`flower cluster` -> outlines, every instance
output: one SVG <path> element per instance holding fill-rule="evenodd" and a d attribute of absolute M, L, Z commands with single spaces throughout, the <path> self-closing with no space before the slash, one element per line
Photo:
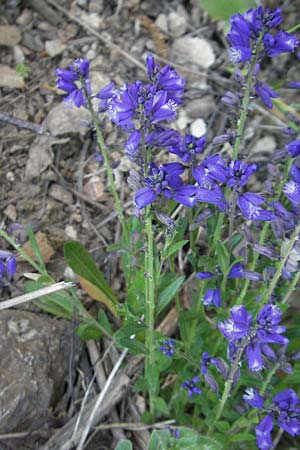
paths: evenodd
<path fill-rule="evenodd" d="M 3 279 L 5 275 L 9 280 L 11 280 L 16 272 L 17 266 L 16 258 L 9 252 L 8 251 L 0 250 L 0 283 Z"/>
<path fill-rule="evenodd" d="M 300 436 L 300 400 L 293 389 L 288 389 L 280 392 L 274 396 L 271 405 L 265 407 L 265 403 L 264 400 L 257 391 L 251 388 L 248 388 L 243 398 L 252 407 L 260 409 L 267 414 L 260 423 L 256 426 L 255 430 L 258 448 L 261 450 L 270 450 L 273 446 L 271 435 L 274 423 L 284 430 L 292 436 Z"/>
<path fill-rule="evenodd" d="M 82 59 L 76 59 L 73 64 L 69 66 L 69 70 L 59 68 L 55 70 L 55 74 L 57 77 L 56 86 L 68 94 L 63 100 L 71 106 L 74 104 L 77 107 L 86 106 L 87 104 L 86 94 L 91 95 L 91 91 L 90 84 L 88 79 L 89 75 L 89 61 Z"/>
<path fill-rule="evenodd" d="M 246 354 L 249 369 L 253 371 L 260 371 L 265 367 L 265 363 L 264 359 L 276 360 L 277 358 L 275 353 L 269 344 L 274 344 L 287 345 L 289 341 L 286 337 L 282 336 L 285 331 L 285 327 L 280 325 L 282 313 L 278 307 L 270 304 L 265 306 L 260 310 L 255 324 L 252 316 L 243 305 L 234 307 L 230 309 L 230 318 L 223 322 L 219 322 L 218 327 L 221 332 L 229 342 L 228 352 L 231 360 L 233 359 L 241 347 Z"/>

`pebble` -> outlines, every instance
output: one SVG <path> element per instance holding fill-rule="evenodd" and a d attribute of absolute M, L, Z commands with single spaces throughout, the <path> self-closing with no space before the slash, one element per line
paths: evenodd
<path fill-rule="evenodd" d="M 66 44 L 63 44 L 60 40 L 56 39 L 54 40 L 49 40 L 45 42 L 45 48 L 47 52 L 50 57 L 54 57 L 60 54 L 65 50 L 66 46 Z"/>
<path fill-rule="evenodd" d="M 216 109 L 216 104 L 214 98 L 210 95 L 201 96 L 203 97 L 187 101 L 186 104 L 185 108 L 188 115 L 193 119 L 201 117 L 205 119 L 207 119 Z"/>
<path fill-rule="evenodd" d="M 17 217 L 17 213 L 16 208 L 14 205 L 11 204 L 7 206 L 4 211 L 3 210 L 5 216 L 9 218 L 12 222 L 15 222 Z"/>
<path fill-rule="evenodd" d="M 19 45 L 17 45 L 13 47 L 14 61 L 18 64 L 24 62 L 25 58 L 25 56 L 22 49 Z"/>
<path fill-rule="evenodd" d="M 103 195 L 105 188 L 101 180 L 97 175 L 91 177 L 87 183 L 85 184 L 83 189 L 84 193 L 88 196 L 88 198 L 94 201 L 98 201 Z"/>
<path fill-rule="evenodd" d="M 191 121 L 187 114 L 185 110 L 181 109 L 180 108 L 178 115 L 178 117 L 176 121 L 177 128 L 181 131 L 185 129 Z"/>
<path fill-rule="evenodd" d="M 46 135 L 44 136 L 38 136 L 34 141 L 29 151 L 28 158 L 26 165 L 25 172 L 25 176 L 28 181 L 36 177 L 39 177 L 42 172 L 46 170 L 53 161 L 53 154 L 51 150 L 51 137 Z"/>
<path fill-rule="evenodd" d="M 164 14 L 159 14 L 155 22 L 155 24 L 160 30 L 166 34 L 168 33 L 168 23 L 167 16 Z"/>
<path fill-rule="evenodd" d="M 17 72 L 17 71 L 13 69 L 6 65 L 1 64 L 0 67 L 0 87 L 6 87 L 12 89 L 21 89 L 25 87 L 25 83 L 23 79 Z"/>
<path fill-rule="evenodd" d="M 23 27 L 30 24 L 33 18 L 32 11 L 29 9 L 25 8 L 17 19 L 16 18 L 16 23 L 21 26 Z"/>
<path fill-rule="evenodd" d="M 12 171 L 8 171 L 6 174 L 6 177 L 7 181 L 11 182 L 12 184 L 15 180 L 15 176 L 13 172 Z"/>
<path fill-rule="evenodd" d="M 205 134 L 207 130 L 206 125 L 203 119 L 199 118 L 192 122 L 192 123 L 190 127 L 191 133 L 191 134 L 197 138 L 199 138 Z"/>
<path fill-rule="evenodd" d="M 100 29 L 103 20 L 98 14 L 94 13 L 88 13 L 82 12 L 80 16 L 80 19 L 87 25 L 95 29 Z"/>
<path fill-rule="evenodd" d="M 10 25 L 0 25 L 0 46 L 13 46 L 17 44 L 21 39 L 21 34 L 19 30 L 16 26 Z"/>
<path fill-rule="evenodd" d="M 92 88 L 94 93 L 98 93 L 100 89 L 101 89 L 107 85 L 111 80 L 104 74 L 98 71 L 92 70 L 90 73 L 90 80 Z"/>
<path fill-rule="evenodd" d="M 65 134 L 70 133 L 79 133 L 85 135 L 89 128 L 89 125 L 91 118 L 90 112 L 83 108 L 79 108 L 73 107 L 69 108 L 63 101 L 52 109 L 51 109 L 46 118 L 46 123 L 51 135 L 56 136 Z"/>
<path fill-rule="evenodd" d="M 179 6 L 177 10 L 178 11 L 173 11 L 169 14 L 168 19 L 168 26 L 170 33 L 173 38 L 177 38 L 181 36 L 186 32 L 188 23 L 187 20 L 187 16 L 184 8 Z"/>
<path fill-rule="evenodd" d="M 77 235 L 77 231 L 72 225 L 68 225 L 68 223 L 65 227 L 65 233 L 68 239 L 75 240 L 77 240 L 78 234 Z"/>
<path fill-rule="evenodd" d="M 49 190 L 49 196 L 58 201 L 67 205 L 69 205 L 73 204 L 73 196 L 71 192 L 67 191 L 60 185 L 55 183 L 56 184 L 52 184 Z"/>
<path fill-rule="evenodd" d="M 173 59 L 180 63 L 185 64 L 194 64 L 206 69 L 213 65 L 215 61 L 215 55 L 213 49 L 211 45 L 207 40 L 197 37 L 188 36 L 184 36 L 175 40 L 172 47 L 172 55 Z"/>

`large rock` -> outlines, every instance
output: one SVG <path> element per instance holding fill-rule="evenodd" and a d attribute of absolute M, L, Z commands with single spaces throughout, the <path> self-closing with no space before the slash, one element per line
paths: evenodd
<path fill-rule="evenodd" d="M 89 124 L 91 120 L 91 115 L 89 111 L 84 108 L 69 107 L 66 103 L 62 102 L 55 106 L 48 114 L 46 119 L 46 123 L 51 135 L 55 136 L 62 135 L 68 133 L 79 133 L 83 135 L 87 132 L 89 128 Z"/>
<path fill-rule="evenodd" d="M 71 326 L 68 322 L 38 315 L 24 311 L 6 310 L 0 312 L 0 433 L 7 433 L 32 429 L 38 429 L 44 422 L 49 410 L 61 397 L 64 390 L 71 350 L 72 335 Z"/>
<path fill-rule="evenodd" d="M 207 40 L 197 37 L 188 36 L 184 36 L 175 40 L 172 46 L 172 57 L 176 62 L 184 64 L 193 64 L 206 69 L 213 65 L 215 61 L 215 55 L 213 49 L 211 45 Z"/>

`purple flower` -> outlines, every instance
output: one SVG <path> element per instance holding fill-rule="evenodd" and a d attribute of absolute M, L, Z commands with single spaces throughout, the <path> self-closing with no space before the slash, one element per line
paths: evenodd
<path fill-rule="evenodd" d="M 196 376 L 191 379 L 192 380 L 187 380 L 183 383 L 181 385 L 181 389 L 186 389 L 189 397 L 192 398 L 194 394 L 199 395 L 203 394 L 202 393 L 202 390 L 196 386 L 196 383 L 200 382 L 200 380 L 199 376 Z"/>
<path fill-rule="evenodd" d="M 221 102 L 225 105 L 229 107 L 232 107 L 240 103 L 240 98 L 235 94 L 230 91 L 226 91 L 224 95 L 221 99 Z"/>
<path fill-rule="evenodd" d="M 113 123 L 117 125 L 126 130 L 134 130 L 134 125 L 132 121 L 138 108 L 139 103 L 138 101 L 140 93 L 142 87 L 141 82 L 137 81 L 133 84 L 127 84 L 123 86 L 120 90 L 114 92 L 111 98 L 106 100 L 107 108 L 110 117 Z"/>
<path fill-rule="evenodd" d="M 285 185 L 283 189 L 283 192 L 293 205 L 293 206 L 298 207 L 300 204 L 300 183 L 298 183 L 293 180 L 289 180 Z"/>
<path fill-rule="evenodd" d="M 245 390 L 245 394 L 243 396 L 244 401 L 254 408 L 262 408 L 264 405 L 264 400 L 256 390 L 252 388 L 248 388 Z"/>
<path fill-rule="evenodd" d="M 196 200 L 200 202 L 205 202 L 207 203 L 216 205 L 221 211 L 225 211 L 228 209 L 228 205 L 226 200 L 225 199 L 224 194 L 222 190 L 218 185 L 214 184 L 210 189 L 206 188 L 198 188 L 196 194 Z"/>
<path fill-rule="evenodd" d="M 273 219 L 274 215 L 272 211 L 267 211 L 259 206 L 265 202 L 264 198 L 256 194 L 251 193 L 247 192 L 238 197 L 237 203 L 242 213 L 247 219 L 252 220 L 257 220 L 268 221 Z"/>
<path fill-rule="evenodd" d="M 214 277 L 214 274 L 211 272 L 198 272 L 197 274 L 196 272 L 196 277 L 200 279 L 210 279 Z"/>
<path fill-rule="evenodd" d="M 198 139 L 193 136 L 187 133 L 183 141 L 184 142 L 177 142 L 175 146 L 170 146 L 169 149 L 170 152 L 175 154 L 184 161 L 183 162 L 187 163 L 194 159 L 195 155 L 203 152 L 204 146 L 206 142 L 206 137 L 201 137 Z"/>
<path fill-rule="evenodd" d="M 180 146 L 180 134 L 178 131 L 164 127 L 156 127 L 156 129 L 146 136 L 146 144 L 149 145 L 159 147 Z"/>
<path fill-rule="evenodd" d="M 257 273 L 257 272 L 245 270 L 243 264 L 241 263 L 236 263 L 231 269 L 228 275 L 228 278 L 243 278 L 254 281 L 260 281 L 263 279 L 262 278 L 261 274 Z"/>
<path fill-rule="evenodd" d="M 70 70 L 57 68 L 55 71 L 55 75 L 58 77 L 56 83 L 57 87 L 65 91 L 68 95 L 64 99 L 64 101 L 71 105 L 75 104 L 76 107 L 86 106 L 87 102 L 85 95 L 86 91 L 89 95 L 91 92 L 90 86 L 88 78 L 89 74 L 89 61 L 82 59 L 76 59 L 73 64 L 69 66 Z M 75 82 L 78 82 L 78 86 Z"/>
<path fill-rule="evenodd" d="M 273 399 L 271 405 L 264 409 L 269 412 L 256 427 L 255 430 L 258 448 L 262 450 L 270 450 L 273 446 L 271 435 L 274 423 L 284 430 L 293 437 L 300 435 L 300 401 L 293 389 L 287 389 L 276 394 Z M 243 397 L 247 403 L 256 408 L 264 408 L 264 404 L 263 400 L 255 390 L 251 388 L 247 390 L 251 394 Z"/>
<path fill-rule="evenodd" d="M 193 168 L 193 175 L 196 180 L 200 186 L 208 187 L 212 185 L 212 183 L 218 182 L 222 183 L 226 183 L 228 176 L 228 171 L 226 163 L 220 155 L 216 154 L 205 159 L 200 165 Z"/>
<path fill-rule="evenodd" d="M 275 344 L 286 345 L 290 341 L 280 334 L 285 333 L 285 327 L 280 325 L 282 313 L 275 305 L 267 305 L 262 308 L 258 315 L 255 326 L 253 320 L 252 315 L 248 313 L 243 305 L 231 308 L 230 312 L 231 318 L 225 320 L 225 322 L 219 322 L 218 327 L 221 332 L 230 343 L 229 352 L 231 358 L 234 358 L 237 351 L 240 345 L 244 345 L 244 348 L 248 362 L 249 369 L 253 371 L 261 371 L 264 367 L 264 357 L 272 360 L 276 360 L 276 354 L 268 344 Z"/>
<path fill-rule="evenodd" d="M 100 90 L 96 96 L 98 98 L 101 100 L 100 105 L 100 109 L 106 110 L 111 99 L 115 97 L 117 94 L 115 89 L 115 84 L 113 81 Z"/>
<path fill-rule="evenodd" d="M 227 185 L 230 187 L 241 187 L 247 184 L 249 178 L 257 169 L 257 165 L 255 164 L 250 164 L 241 161 L 235 160 L 236 161 L 231 161 L 228 168 L 228 177 Z"/>
<path fill-rule="evenodd" d="M 166 357 L 170 358 L 174 355 L 175 351 L 175 343 L 173 339 L 165 339 L 159 349 Z"/>
<path fill-rule="evenodd" d="M 267 83 L 257 80 L 256 79 L 255 89 L 256 93 L 260 98 L 266 107 L 270 108 L 271 109 L 273 107 L 272 98 L 278 98 L 279 94 L 274 91 Z"/>
<path fill-rule="evenodd" d="M 10 280 L 11 280 L 16 272 L 17 266 L 16 258 L 13 256 L 9 256 L 6 261 L 6 269 L 7 275 L 9 279 Z"/>
<path fill-rule="evenodd" d="M 139 146 L 141 139 L 141 133 L 138 131 L 133 131 L 130 135 L 126 143 L 125 144 L 125 149 L 126 153 L 129 158 L 129 159 L 134 160 L 138 157 L 139 153 Z"/>
<path fill-rule="evenodd" d="M 152 124 L 154 124 L 161 121 L 165 121 L 169 122 L 173 120 L 176 116 L 176 112 L 178 107 L 178 103 L 171 99 L 168 99 L 167 91 L 162 90 L 155 93 L 155 95 L 145 102 L 145 113 L 146 119 L 150 120 Z"/>
<path fill-rule="evenodd" d="M 230 318 L 225 320 L 223 323 L 221 322 L 218 323 L 218 327 L 221 332 L 229 342 L 240 340 L 247 336 L 249 333 L 250 328 L 252 324 L 252 316 L 247 311 L 245 307 L 242 305 L 240 306 L 235 306 L 230 309 Z"/>
<path fill-rule="evenodd" d="M 153 162 L 150 166 L 149 175 L 144 180 L 147 186 L 138 191 L 135 196 L 135 203 L 139 210 L 151 203 L 161 194 L 168 198 L 174 198 L 177 202 L 189 207 L 193 206 L 195 202 L 194 195 L 195 197 L 196 188 L 191 185 L 184 185 L 180 175 L 184 172 L 185 168 L 182 164 L 173 162 L 162 165 L 158 168 Z"/>
<path fill-rule="evenodd" d="M 300 153 L 300 140 L 295 140 L 286 145 L 285 147 L 289 154 L 293 156 L 291 157 L 295 157 L 299 155 Z"/>
<path fill-rule="evenodd" d="M 300 89 L 300 81 L 293 81 L 289 83 L 289 87 L 292 89 Z"/>
<path fill-rule="evenodd" d="M 213 306 L 220 307 L 222 302 L 220 289 L 207 289 L 202 300 L 204 306 Z"/>
<path fill-rule="evenodd" d="M 268 33 L 264 35 L 263 40 L 265 50 L 267 55 L 271 57 L 277 56 L 283 53 L 293 52 L 296 48 L 298 44 L 296 36 L 281 30 L 274 35 Z"/>

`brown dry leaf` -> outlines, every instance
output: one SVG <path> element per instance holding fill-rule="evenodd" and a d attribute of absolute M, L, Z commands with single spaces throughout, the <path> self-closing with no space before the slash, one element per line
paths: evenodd
<path fill-rule="evenodd" d="M 104 304 L 110 311 L 117 318 L 117 314 L 116 309 L 114 305 L 103 292 L 97 287 L 84 278 L 80 277 L 79 276 L 79 281 L 83 289 L 90 297 L 99 302 Z"/>
<path fill-rule="evenodd" d="M 55 251 L 51 244 L 49 239 L 46 234 L 40 231 L 39 231 L 35 234 L 35 238 L 41 254 L 43 260 L 46 265 L 49 262 Z M 31 245 L 29 241 L 27 241 L 22 248 L 32 259 L 36 260 L 34 252 Z M 26 261 L 20 255 L 17 259 L 18 261 L 22 262 Z"/>
<path fill-rule="evenodd" d="M 159 29 L 156 25 L 149 17 L 142 15 L 140 18 L 142 24 L 149 32 L 150 33 L 155 45 L 156 51 L 157 54 L 163 58 L 166 59 L 168 58 L 168 47 L 165 41 L 165 39 L 163 35 Z"/>

